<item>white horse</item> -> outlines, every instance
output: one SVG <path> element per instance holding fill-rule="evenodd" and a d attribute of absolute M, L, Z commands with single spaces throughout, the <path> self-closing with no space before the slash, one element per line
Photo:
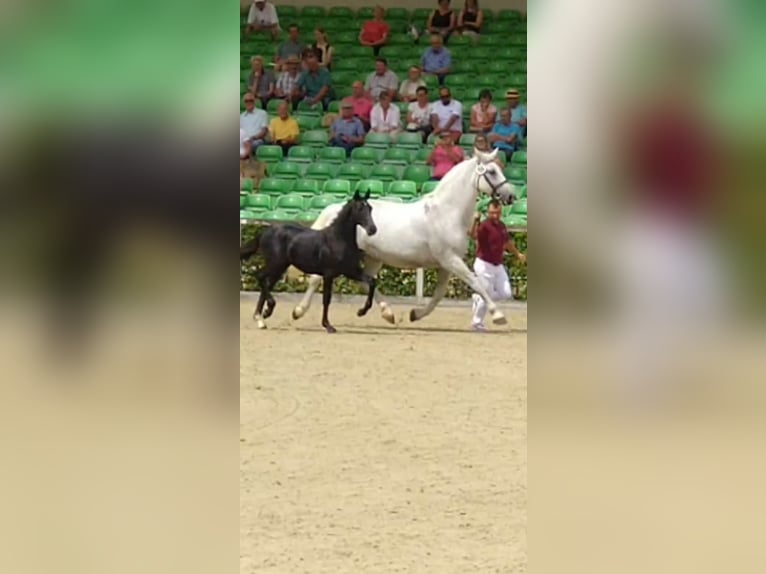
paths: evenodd
<path fill-rule="evenodd" d="M 450 275 L 457 276 L 485 300 L 494 324 L 506 324 L 507 320 L 488 294 L 482 283 L 464 261 L 469 242 L 468 234 L 475 212 L 478 195 L 483 192 L 509 204 L 514 198 L 514 188 L 505 178 L 502 170 L 495 161 L 498 152 L 487 153 L 476 150 L 473 157 L 454 166 L 439 183 L 433 192 L 412 203 L 398 203 L 376 200 L 369 200 L 378 232 L 370 238 L 361 227 L 357 227 L 357 243 L 365 254 L 365 274 L 375 278 L 383 265 L 406 269 L 423 268 L 438 268 L 438 279 L 433 296 L 426 307 L 411 309 L 410 320 L 416 321 L 430 315 L 446 293 Z M 322 278 L 312 274 L 305 295 L 293 312 L 293 318 L 298 319 L 306 313 Z M 343 204 L 332 204 L 322 211 L 312 228 L 321 229 L 331 225 Z M 375 299 L 381 309 L 381 316 L 390 323 L 395 323 L 395 317 L 388 304 L 376 292 Z M 359 310 L 359 316 L 364 315 L 367 311 Z"/>

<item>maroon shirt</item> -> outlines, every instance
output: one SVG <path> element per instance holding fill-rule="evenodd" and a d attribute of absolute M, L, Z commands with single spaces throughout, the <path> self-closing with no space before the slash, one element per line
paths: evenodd
<path fill-rule="evenodd" d="M 487 219 L 479 226 L 477 233 L 477 258 L 493 265 L 501 265 L 504 261 L 505 247 L 510 238 L 509 233 L 505 225 L 502 221 L 495 221 Z"/>

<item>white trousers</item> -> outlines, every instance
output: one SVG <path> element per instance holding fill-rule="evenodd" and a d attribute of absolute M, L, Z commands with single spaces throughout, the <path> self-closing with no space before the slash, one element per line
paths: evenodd
<path fill-rule="evenodd" d="M 474 263 L 474 271 L 491 298 L 496 302 L 512 298 L 511 286 L 508 274 L 504 265 L 493 265 L 477 258 Z M 475 293 L 473 296 L 473 314 L 472 325 L 482 325 L 487 311 L 487 304 L 481 296 Z"/>

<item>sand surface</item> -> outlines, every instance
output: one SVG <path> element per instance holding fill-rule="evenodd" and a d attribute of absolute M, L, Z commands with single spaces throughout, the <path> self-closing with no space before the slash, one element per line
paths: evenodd
<path fill-rule="evenodd" d="M 471 309 L 441 307 L 420 323 L 387 326 L 374 308 L 363 320 L 356 317 L 356 304 L 334 303 L 330 316 L 339 333 L 327 336 L 319 325 L 320 302 L 298 323 L 288 319 L 294 302 L 276 295 L 278 304 L 267 331 L 257 331 L 251 317 L 253 301 L 240 299 L 240 571 L 281 574 L 318 573 L 339 574 L 414 573 L 453 574 L 526 572 L 526 308 L 508 309 L 510 324 L 483 335 L 467 331 Z M 400 314 L 409 310 L 399 305 L 394 310 Z"/>

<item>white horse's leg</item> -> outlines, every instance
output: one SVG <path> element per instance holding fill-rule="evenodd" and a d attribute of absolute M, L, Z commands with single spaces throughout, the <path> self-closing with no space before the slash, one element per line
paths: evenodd
<path fill-rule="evenodd" d="M 483 282 L 470 270 L 462 259 L 456 255 L 453 254 L 445 258 L 441 263 L 448 271 L 455 275 L 467 284 L 472 290 L 480 295 L 487 304 L 487 308 L 492 318 L 492 322 L 497 325 L 503 325 L 507 324 L 507 320 L 504 315 L 497 307 L 496 303 L 491 298 L 484 286 Z"/>
<path fill-rule="evenodd" d="M 294 309 L 292 313 L 293 320 L 297 320 L 304 316 L 310 307 L 313 296 L 322 280 L 322 277 L 318 275 L 310 275 L 309 277 L 307 289 L 299 304 Z"/>
<path fill-rule="evenodd" d="M 375 302 L 379 305 L 381 312 L 381 317 L 390 324 L 395 324 L 395 316 L 389 305 L 382 297 L 379 290 L 375 290 L 374 297 Z M 365 274 L 371 277 L 376 277 L 384 264 L 380 261 L 368 258 L 365 258 L 364 270 Z"/>
<path fill-rule="evenodd" d="M 448 283 L 451 273 L 444 268 L 440 268 L 438 272 L 437 283 L 433 295 L 426 306 L 423 308 L 415 308 L 410 311 L 410 321 L 413 322 L 424 318 L 431 314 L 436 307 L 446 294 Z"/>

